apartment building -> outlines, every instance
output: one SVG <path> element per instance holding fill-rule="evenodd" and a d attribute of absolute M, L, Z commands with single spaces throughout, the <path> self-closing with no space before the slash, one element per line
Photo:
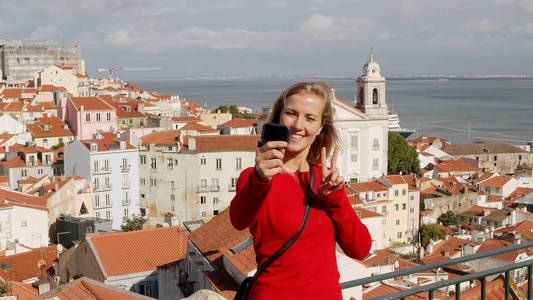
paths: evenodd
<path fill-rule="evenodd" d="M 55 171 L 61 167 L 57 165 L 60 163 L 54 155 L 54 150 L 47 149 L 42 147 L 30 146 L 25 147 L 20 145 L 16 147 L 14 145 L 6 151 L 4 159 L 0 163 L 0 174 L 8 177 L 10 189 L 17 189 L 19 180 L 29 178 L 29 177 L 40 178 L 44 176 L 53 176 Z"/>
<path fill-rule="evenodd" d="M 147 215 L 149 224 L 154 225 L 163 222 L 163 215 L 170 213 L 177 217 L 179 223 L 191 220 L 210 219 L 228 206 L 235 193 L 237 179 L 242 170 L 254 164 L 255 151 L 259 137 L 255 135 L 199 135 L 185 135 L 183 131 L 169 130 L 171 131 L 156 132 L 146 135 L 141 138 L 142 143 L 140 149 L 140 190 L 141 212 Z M 195 132 L 187 130 L 188 134 Z"/>
<path fill-rule="evenodd" d="M 83 140 L 92 139 L 94 135 L 100 131 L 110 131 L 118 128 L 118 121 L 115 108 L 98 97 L 60 97 L 60 101 L 58 107 L 58 114 L 62 120 L 67 122 L 76 136 Z"/>
<path fill-rule="evenodd" d="M 96 135 L 95 139 L 77 140 L 64 147 L 65 175 L 77 175 L 87 180 L 92 184 L 94 217 L 98 219 L 112 220 L 112 226 L 113 230 L 119 230 L 124 221 L 139 213 L 139 187 L 137 183 L 139 179 L 139 151 L 122 137 L 117 136 L 110 132 L 103 132 Z"/>

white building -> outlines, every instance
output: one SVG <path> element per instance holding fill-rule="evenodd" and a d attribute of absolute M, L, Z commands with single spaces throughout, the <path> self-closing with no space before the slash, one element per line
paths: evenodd
<path fill-rule="evenodd" d="M 357 79 L 357 92 L 354 105 L 348 104 L 337 98 L 333 105 L 335 111 L 334 120 L 341 142 L 342 150 L 339 156 L 337 165 L 341 174 L 346 180 L 357 181 L 370 181 L 387 173 L 388 137 L 388 124 L 387 105 L 385 95 L 385 78 L 380 75 L 380 67 L 373 59 L 373 53 L 371 53 L 370 59 L 362 68 L 363 75 Z"/>
<path fill-rule="evenodd" d="M 92 183 L 94 215 L 98 218 L 112 220 L 112 229 L 119 230 L 125 219 L 129 219 L 134 215 L 139 215 L 139 188 L 138 184 L 139 176 L 139 150 L 127 142 L 125 138 L 119 138 L 109 131 L 97 135 L 98 139 L 88 140 L 77 140 L 64 147 L 65 175 L 77 175 Z"/>
<path fill-rule="evenodd" d="M 147 214 L 149 224 L 154 225 L 163 222 L 163 215 L 170 213 L 177 217 L 178 224 L 190 220 L 209 219 L 216 215 L 229 205 L 235 193 L 237 179 L 243 169 L 254 165 L 256 147 L 259 137 L 255 135 L 207 135 L 185 136 L 181 129 L 181 136 L 179 131 L 172 130 L 164 132 L 155 132 L 141 138 L 142 142 L 140 149 L 140 190 L 141 212 Z"/>
<path fill-rule="evenodd" d="M 17 134 L 24 133 L 25 131 L 24 125 L 20 122 L 16 120 L 8 114 L 4 114 L 0 113 L 0 122 L 1 126 L 0 133 Z"/>
<path fill-rule="evenodd" d="M 33 248 L 43 247 L 47 246 L 49 242 L 48 221 L 48 210 L 46 206 L 46 200 L 40 197 L 36 197 L 21 193 L 0 188 L 0 251 L 7 250 L 7 255 L 14 254 L 24 250 L 21 245 Z"/>

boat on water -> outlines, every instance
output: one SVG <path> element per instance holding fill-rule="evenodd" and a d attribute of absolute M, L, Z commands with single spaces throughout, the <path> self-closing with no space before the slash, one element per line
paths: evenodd
<path fill-rule="evenodd" d="M 400 125 L 400 123 L 399 118 L 397 113 L 389 112 L 388 115 L 388 119 L 389 131 L 395 132 L 395 133 L 399 134 L 406 139 L 417 130 L 413 129 L 403 128 Z"/>

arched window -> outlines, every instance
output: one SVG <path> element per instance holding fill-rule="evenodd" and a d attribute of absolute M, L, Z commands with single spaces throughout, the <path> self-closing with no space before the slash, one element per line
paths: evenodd
<path fill-rule="evenodd" d="M 374 104 L 378 104 L 378 92 L 377 88 L 374 88 L 373 90 L 372 99 L 373 99 L 372 103 Z"/>

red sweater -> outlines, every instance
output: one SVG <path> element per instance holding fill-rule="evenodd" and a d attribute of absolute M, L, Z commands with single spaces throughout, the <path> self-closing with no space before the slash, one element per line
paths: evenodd
<path fill-rule="evenodd" d="M 371 238 L 368 230 L 358 217 L 348 200 L 344 188 L 325 195 L 318 194 L 321 177 L 321 166 L 314 166 L 315 172 L 314 195 L 307 224 L 301 235 L 295 243 L 259 276 L 250 293 L 250 299 L 342 299 L 338 268 L 336 262 L 336 240 L 342 248 L 345 254 L 353 258 L 362 259 L 368 254 L 371 246 Z M 279 248 L 296 233 L 302 222 L 305 208 L 304 200 L 311 172 L 296 172 L 299 183 L 289 174 L 284 173 L 275 175 L 269 182 L 262 182 L 256 176 L 253 168 L 248 168 L 241 173 L 237 183 L 237 192 L 230 206 L 230 215 L 233 226 L 240 231 L 248 227 L 253 237 L 257 264 L 262 264 Z"/>

